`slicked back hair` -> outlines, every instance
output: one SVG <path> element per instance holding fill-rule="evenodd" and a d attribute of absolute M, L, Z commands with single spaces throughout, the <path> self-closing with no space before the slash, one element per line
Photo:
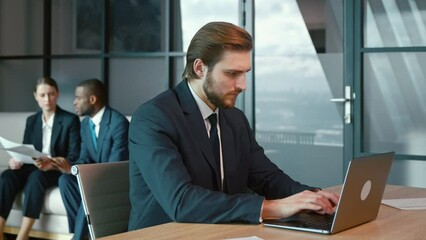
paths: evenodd
<path fill-rule="evenodd" d="M 230 23 L 224 22 L 210 22 L 199 29 L 192 39 L 188 48 L 186 58 L 186 65 L 182 77 L 185 79 L 197 79 L 198 77 L 193 68 L 193 64 L 196 59 L 201 59 L 208 68 L 210 72 L 216 63 L 220 61 L 223 54 L 226 50 L 237 51 L 251 51 L 253 47 L 253 41 L 251 36 L 247 31 L 240 27 Z"/>

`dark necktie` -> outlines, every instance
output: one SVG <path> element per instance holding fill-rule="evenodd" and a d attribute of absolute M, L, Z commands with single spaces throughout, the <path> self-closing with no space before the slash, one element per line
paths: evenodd
<path fill-rule="evenodd" d="M 212 113 L 208 118 L 210 122 L 211 126 L 210 131 L 210 141 L 215 159 L 216 166 L 219 171 L 220 171 L 220 150 L 218 133 L 217 126 L 217 115 L 216 113 Z"/>
<path fill-rule="evenodd" d="M 93 144 L 95 150 L 97 151 L 97 140 L 95 127 L 96 127 L 92 120 L 89 120 L 89 125 L 91 133 L 91 136 Z"/>

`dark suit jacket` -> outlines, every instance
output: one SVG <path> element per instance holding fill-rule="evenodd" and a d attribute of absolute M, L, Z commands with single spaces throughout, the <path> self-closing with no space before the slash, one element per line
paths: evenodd
<path fill-rule="evenodd" d="M 80 152 L 80 145 L 81 141 L 79 132 L 80 128 L 80 121 L 77 115 L 73 114 L 62 109 L 58 106 L 55 113 L 52 129 L 51 144 L 51 153 L 52 157 L 62 156 L 71 161 L 75 161 L 78 157 Z M 23 144 L 33 144 L 38 151 L 42 151 L 42 113 L 41 111 L 28 117 L 26 123 Z"/>
<path fill-rule="evenodd" d="M 130 169 L 130 197 L 132 207 L 128 230 L 132 230 L 172 221 L 185 222 L 218 223 L 240 222 L 259 223 L 260 212 L 264 198 L 273 199 L 285 197 L 310 188 L 293 180 L 281 171 L 265 155 L 263 150 L 257 143 L 247 120 L 243 113 L 238 108 L 226 109 L 220 109 L 220 115 L 221 140 L 224 164 L 226 193 L 220 192 L 219 170 L 215 167 L 213 154 L 209 142 L 206 128 L 200 111 L 185 80 L 175 88 L 167 91 L 141 106 L 132 116 L 129 133 Z M 258 194 L 246 193 L 248 188 Z"/>
<path fill-rule="evenodd" d="M 98 150 L 96 151 L 93 146 L 89 124 L 90 117 L 85 117 L 81 123 L 81 139 L 82 137 L 80 158 L 74 164 L 98 163 L 107 162 L 112 162 L 128 160 L 129 159 L 128 144 L 128 132 L 129 122 L 121 113 L 109 107 L 106 107 L 100 123 L 99 135 L 97 141 Z"/>

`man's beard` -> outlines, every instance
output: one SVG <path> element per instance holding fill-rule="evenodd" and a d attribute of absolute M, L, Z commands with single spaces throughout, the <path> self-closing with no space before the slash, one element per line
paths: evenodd
<path fill-rule="evenodd" d="M 234 105 L 230 106 L 224 103 L 217 94 L 214 93 L 213 88 L 213 84 L 214 82 L 210 71 L 207 74 L 205 83 L 203 85 L 203 89 L 207 97 L 208 101 L 214 105 L 219 108 L 223 108 L 228 109 L 234 107 Z"/>

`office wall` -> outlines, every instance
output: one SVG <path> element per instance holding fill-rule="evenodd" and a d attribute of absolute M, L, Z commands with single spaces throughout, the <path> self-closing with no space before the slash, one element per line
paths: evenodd
<path fill-rule="evenodd" d="M 167 72 L 162 70 L 166 68 L 166 62 L 164 57 L 146 59 L 138 58 L 115 58 L 110 60 L 110 73 L 109 96 L 109 102 L 112 107 L 120 110 L 123 114 L 130 115 L 136 110 L 138 106 L 145 102 L 164 90 L 168 89 Z"/>
<path fill-rule="evenodd" d="M 393 164 L 390 177 L 388 181 L 390 184 L 401 185 L 426 188 L 426 161 L 405 160 L 401 161 L 402 160 L 396 160 Z"/>
<path fill-rule="evenodd" d="M 38 108 L 37 104 L 34 98 L 33 93 L 37 77 L 42 75 L 42 64 L 41 60 L 35 60 L 29 59 L 27 60 L 8 60 L 0 61 L 0 111 L 11 111 L 15 112 L 24 111 L 32 111 Z"/>

